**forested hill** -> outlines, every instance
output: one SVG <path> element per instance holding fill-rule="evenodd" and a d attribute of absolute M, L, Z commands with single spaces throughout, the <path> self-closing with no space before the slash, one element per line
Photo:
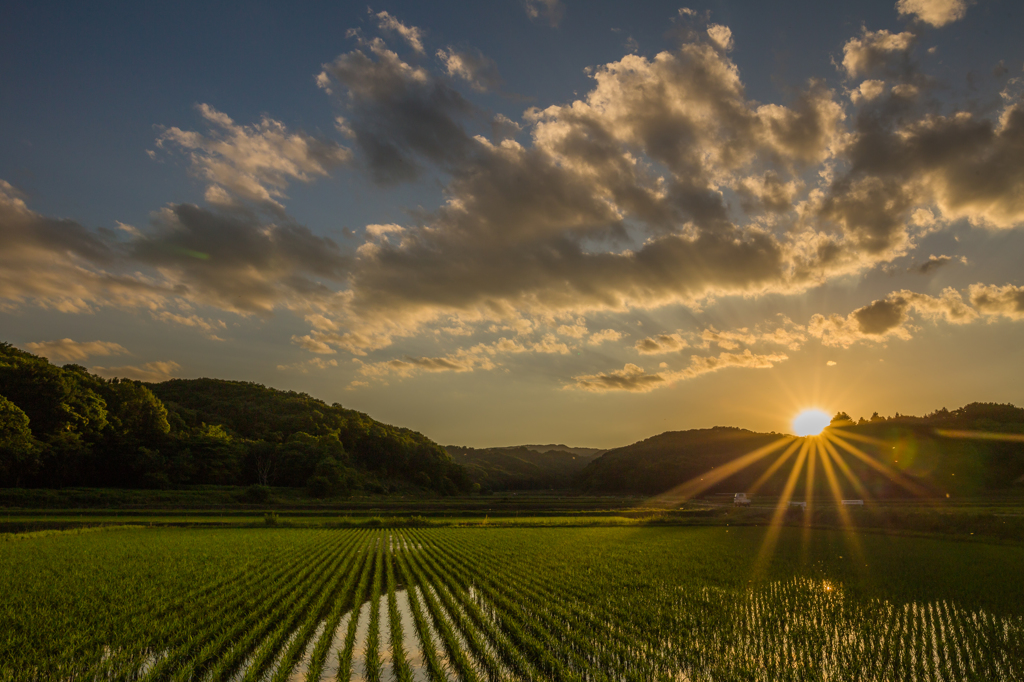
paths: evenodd
<path fill-rule="evenodd" d="M 513 490 L 564 489 L 573 487 L 576 479 L 585 466 L 603 451 L 590 448 L 572 448 L 562 445 L 545 446 L 525 446 L 482 448 L 446 446 L 447 451 L 457 463 L 465 467 L 470 478 L 485 490 Z"/>
<path fill-rule="evenodd" d="M 360 490 L 384 493 L 392 489 L 429 489 L 445 493 L 466 491 L 470 484 L 465 472 L 441 447 L 419 433 L 377 422 L 364 414 L 299 393 L 281 391 L 251 383 L 211 379 L 173 380 L 157 384 L 102 378 L 77 365 L 54 366 L 45 359 L 0 342 L 0 487 L 61 487 L 70 486 L 167 487 L 192 484 L 267 485 L 306 487 L 314 496 L 327 496 Z"/>
<path fill-rule="evenodd" d="M 923 417 L 902 416 L 865 418 L 856 423 L 840 412 L 829 431 L 851 447 L 845 447 L 833 439 L 832 446 L 842 465 L 830 453 L 827 466 L 820 455 L 804 459 L 814 461 L 813 490 L 825 495 L 830 494 L 829 466 L 842 493 L 847 496 L 963 495 L 1024 490 L 1024 408 L 990 403 L 973 403 L 953 411 L 942 409 Z M 612 449 L 590 463 L 578 477 L 576 485 L 589 492 L 659 494 L 691 481 L 698 487 L 703 476 L 710 482 L 722 466 L 781 439 L 781 434 L 766 434 L 728 427 L 664 433 L 622 448 Z M 785 451 L 782 447 L 705 489 L 706 493 L 747 491 L 764 476 L 759 492 L 776 496 L 783 490 L 800 454 L 799 448 L 769 474 L 770 467 Z M 805 495 L 806 467 L 795 481 L 795 495 Z M 856 453 L 868 458 L 888 472 L 870 465 Z M 860 488 L 849 480 L 847 471 L 859 482 Z"/>

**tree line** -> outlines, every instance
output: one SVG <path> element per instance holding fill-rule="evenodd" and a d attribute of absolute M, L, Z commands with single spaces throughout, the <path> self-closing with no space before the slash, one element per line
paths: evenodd
<path fill-rule="evenodd" d="M 177 380 L 151 384 L 125 379 L 103 379 L 77 364 L 58 365 L 6 343 L 0 343 L 0 487 L 83 487 L 167 488 L 203 484 L 305 487 L 312 496 L 323 497 L 361 491 L 380 493 L 421 489 L 452 495 L 471 488 L 464 468 L 455 463 L 443 448 L 417 432 L 380 423 L 361 413 L 299 393 L 280 391 L 253 383 L 211 379 Z"/>

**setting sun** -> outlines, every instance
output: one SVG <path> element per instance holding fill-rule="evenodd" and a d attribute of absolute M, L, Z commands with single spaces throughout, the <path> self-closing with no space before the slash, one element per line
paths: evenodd
<path fill-rule="evenodd" d="M 823 429 L 829 425 L 830 421 L 829 415 L 825 412 L 819 409 L 808 409 L 801 412 L 793 419 L 792 424 L 794 432 L 797 436 L 811 436 L 820 434 Z"/>

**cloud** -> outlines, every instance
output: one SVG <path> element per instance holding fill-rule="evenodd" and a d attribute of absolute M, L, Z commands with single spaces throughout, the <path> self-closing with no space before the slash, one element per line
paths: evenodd
<path fill-rule="evenodd" d="M 140 366 L 102 367 L 92 367 L 93 372 L 108 378 L 115 378 L 119 377 L 153 383 L 166 381 L 174 377 L 182 367 L 178 363 L 171 361 L 153 361 Z"/>
<path fill-rule="evenodd" d="M 661 354 L 680 350 L 689 346 L 689 343 L 678 333 L 662 334 L 638 340 L 633 347 L 642 355 Z"/>
<path fill-rule="evenodd" d="M 565 8 L 561 0 L 524 0 L 524 5 L 527 15 L 532 21 L 541 18 L 545 20 L 553 27 L 557 27 L 565 15 Z"/>
<path fill-rule="evenodd" d="M 150 312 L 153 318 L 161 321 L 199 329 L 205 332 L 210 339 L 217 340 L 224 340 L 217 336 L 215 332 L 225 329 L 227 325 L 224 321 L 208 319 L 192 314 L 182 315 L 169 310 L 162 310 Z"/>
<path fill-rule="evenodd" d="M 24 347 L 31 352 L 41 355 L 53 361 L 65 360 L 74 362 L 83 360 L 89 357 L 128 354 L 127 350 L 118 343 L 103 341 L 77 342 L 69 338 L 59 340 L 25 343 Z"/>
<path fill-rule="evenodd" d="M 631 363 L 626 363 L 622 370 L 574 377 L 575 382 L 571 387 L 593 392 L 623 391 L 638 392 L 647 392 L 659 387 L 659 384 L 666 384 L 666 379 L 660 374 L 646 374 L 643 368 Z"/>
<path fill-rule="evenodd" d="M 560 325 L 556 330 L 557 334 L 570 337 L 576 339 L 581 339 L 589 333 L 586 324 L 585 319 L 579 318 L 574 324 L 568 325 Z"/>
<path fill-rule="evenodd" d="M 319 357 L 315 357 L 304 361 L 291 364 L 287 364 L 277 365 L 276 369 L 283 371 L 297 371 L 303 374 L 308 374 L 310 370 L 324 371 L 329 369 L 338 367 L 340 363 L 335 359 L 325 360 Z"/>
<path fill-rule="evenodd" d="M 120 272 L 124 259 L 124 246 L 108 236 L 87 229 L 75 221 L 44 216 L 29 209 L 18 191 L 7 182 L 0 180 L 0 309 L 9 309 L 24 303 L 31 302 L 41 307 L 68 313 L 90 312 L 101 305 L 117 305 L 122 307 L 159 306 L 173 292 L 160 283 L 136 273 L 128 275 Z"/>
<path fill-rule="evenodd" d="M 304 349 L 310 352 L 320 354 L 333 354 L 337 352 L 327 344 L 309 335 L 300 336 L 292 335 L 292 341 Z"/>
<path fill-rule="evenodd" d="M 647 374 L 643 368 L 628 362 L 622 370 L 574 377 L 573 382 L 565 388 L 569 388 L 601 393 L 613 391 L 647 392 L 729 367 L 740 367 L 765 369 L 773 367 L 775 363 L 787 360 L 788 356 L 780 354 L 754 355 L 749 349 L 739 354 L 723 352 L 717 356 L 691 356 L 690 365 L 682 370 L 674 371 L 664 369 L 658 373 Z"/>
<path fill-rule="evenodd" d="M 886 30 L 870 31 L 865 28 L 860 36 L 850 39 L 844 44 L 842 66 L 850 77 L 860 76 L 881 70 L 890 72 L 901 70 L 897 68 L 908 59 L 910 51 L 916 41 L 916 35 L 910 31 L 893 34 Z"/>
<path fill-rule="evenodd" d="M 916 272 L 923 275 L 931 273 L 940 268 L 954 261 L 958 261 L 966 264 L 966 257 L 955 258 L 950 256 L 942 255 L 936 256 L 931 254 L 928 259 L 922 263 L 913 265 L 908 271 Z"/>
<path fill-rule="evenodd" d="M 386 11 L 383 11 L 376 14 L 379 29 L 396 33 L 404 40 L 405 40 L 414 51 L 420 54 L 424 54 L 425 52 L 422 40 L 423 34 L 421 29 L 413 26 L 407 26 Z"/>
<path fill-rule="evenodd" d="M 348 259 L 333 240 L 315 235 L 306 227 L 292 223 L 264 223 L 245 213 L 208 209 L 186 204 L 168 206 L 155 214 L 153 231 L 145 238 L 131 243 L 131 256 L 137 261 L 155 268 L 169 281 L 178 297 L 242 314 L 254 313 L 266 315 L 281 304 L 301 306 L 332 298 L 336 292 L 323 282 L 336 283 L 344 281 Z"/>
<path fill-rule="evenodd" d="M 858 104 L 871 101 L 877 98 L 885 92 L 886 83 L 882 80 L 874 80 L 870 79 L 864 81 L 855 89 L 850 94 L 851 100 L 854 104 Z"/>
<path fill-rule="evenodd" d="M 826 362 L 826 366 L 831 367 L 835 366 L 838 364 L 834 361 L 830 360 Z"/>
<path fill-rule="evenodd" d="M 343 100 L 352 115 L 346 123 L 375 180 L 381 184 L 414 180 L 419 174 L 424 160 L 450 168 L 466 158 L 474 143 L 458 121 L 473 112 L 472 106 L 452 88 L 432 76 L 425 68 L 412 66 L 399 58 L 379 37 L 363 45 L 368 50 L 358 49 L 340 56 L 324 68 L 317 78 L 319 86 L 331 92 L 331 83 L 339 84 L 344 90 Z"/>
<path fill-rule="evenodd" d="M 948 116 L 931 114 L 909 121 L 896 117 L 892 121 L 872 115 L 858 119 L 858 127 L 848 148 L 849 170 L 835 181 L 820 206 L 821 216 L 841 223 L 846 231 L 866 251 L 877 253 L 906 246 L 910 227 L 935 229 L 934 222 L 965 219 L 977 226 L 1006 229 L 1024 224 L 1024 197 L 1016 190 L 1024 180 L 1024 104 L 1010 97 L 996 120 L 981 119 L 965 111 Z"/>
<path fill-rule="evenodd" d="M 593 71 L 594 90 L 572 104 L 529 110 L 525 118 L 532 126 L 532 143 L 527 147 L 507 138 L 497 144 L 478 137 L 465 155 L 453 155 L 446 203 L 434 213 L 420 215 L 421 225 L 406 226 L 400 243 L 376 244 L 361 251 L 354 269 L 347 313 L 352 332 L 345 342 L 390 343 L 391 336 L 415 334 L 420 327 L 442 318 L 503 321 L 510 316 L 561 315 L 693 303 L 703 297 L 800 288 L 804 273 L 787 267 L 787 244 L 760 225 L 732 223 L 722 191 L 747 178 L 751 164 L 775 164 L 774 175 L 757 172 L 764 185 L 783 190 L 763 193 L 765 203 L 782 203 L 798 186 L 792 173 L 828 158 L 837 147 L 842 111 L 830 91 L 814 83 L 788 107 L 747 102 L 735 66 L 721 51 L 705 41 L 648 58 L 632 55 Z M 339 59 L 348 69 L 354 53 Z M 427 75 L 402 81 L 430 82 Z"/>
<path fill-rule="evenodd" d="M 1020 287 L 1009 284 L 1002 286 L 978 284 L 969 286 L 969 296 L 972 304 L 983 314 L 987 316 L 1002 316 L 1014 320 L 1024 320 L 1024 287 Z"/>
<path fill-rule="evenodd" d="M 712 24 L 707 29 L 707 33 L 711 40 L 717 47 L 726 52 L 732 50 L 734 45 L 731 29 L 727 26 L 716 24 Z"/>
<path fill-rule="evenodd" d="M 599 345 L 607 341 L 613 342 L 617 341 L 623 337 L 622 333 L 613 329 L 604 329 L 602 330 L 591 334 L 587 341 L 588 345 Z"/>
<path fill-rule="evenodd" d="M 496 64 L 478 50 L 472 49 L 457 50 L 450 46 L 444 49 L 439 49 L 436 53 L 444 65 L 449 76 L 465 80 L 475 91 L 482 92 L 495 88 L 501 83 Z"/>
<path fill-rule="evenodd" d="M 165 129 L 157 140 L 157 147 L 172 145 L 185 151 L 191 162 L 193 171 L 209 183 L 206 198 L 213 204 L 231 203 L 231 195 L 279 211 L 284 208 L 280 202 L 288 185 L 295 181 L 308 183 L 318 176 L 326 176 L 332 168 L 348 161 L 352 155 L 348 149 L 334 142 L 302 133 L 289 132 L 282 123 L 265 116 L 256 125 L 240 126 L 225 114 L 206 104 L 198 104 L 197 109 L 210 128 L 208 135 L 173 127 Z"/>
<path fill-rule="evenodd" d="M 861 341 L 884 342 L 891 338 L 908 340 L 913 336 L 907 326 L 910 312 L 915 312 L 925 319 L 940 320 L 953 324 L 967 324 L 979 318 L 978 311 L 966 304 L 957 290 L 949 286 L 938 298 L 906 290 L 893 292 L 886 297 L 854 311 L 845 317 L 834 314 L 828 317 L 818 314 L 812 316 L 807 329 L 811 335 L 820 339 L 823 345 L 846 348 Z"/>
<path fill-rule="evenodd" d="M 896 8 L 900 16 L 911 16 L 934 27 L 940 27 L 963 18 L 970 3 L 966 0 L 898 0 Z"/>

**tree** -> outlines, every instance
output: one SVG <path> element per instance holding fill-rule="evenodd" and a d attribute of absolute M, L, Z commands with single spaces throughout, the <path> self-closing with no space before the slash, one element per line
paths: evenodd
<path fill-rule="evenodd" d="M 30 421 L 27 415 L 16 405 L 0 394 L 0 486 L 10 486 L 18 487 L 26 478 L 34 473 L 38 465 L 37 450 L 29 425 Z"/>
<path fill-rule="evenodd" d="M 105 386 L 107 397 L 109 423 L 112 430 L 118 435 L 141 441 L 152 441 L 169 433 L 170 429 L 167 410 L 161 401 L 143 383 L 124 379 L 113 379 Z"/>
<path fill-rule="evenodd" d="M 846 412 L 840 411 L 832 418 L 830 424 L 841 424 L 850 424 L 854 422 Z"/>

